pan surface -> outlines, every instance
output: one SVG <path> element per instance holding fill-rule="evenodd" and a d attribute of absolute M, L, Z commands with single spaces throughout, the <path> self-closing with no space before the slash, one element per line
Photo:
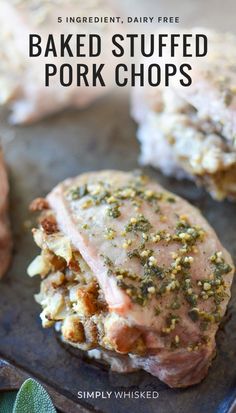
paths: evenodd
<path fill-rule="evenodd" d="M 236 281 L 232 290 L 233 297 L 230 302 L 226 319 L 217 335 L 217 355 L 206 379 L 200 384 L 184 390 L 172 390 L 147 373 L 140 372 L 124 375 L 110 373 L 106 368 L 84 360 L 77 352 L 62 345 L 52 329 L 42 329 L 39 317 L 40 308 L 34 300 L 33 295 L 38 292 L 40 279 L 26 276 L 26 267 L 37 252 L 30 230 L 33 218 L 28 211 L 28 205 L 34 197 L 45 195 L 53 186 L 64 178 L 88 171 L 108 168 L 130 170 L 138 168 L 139 147 L 135 137 L 136 126 L 129 117 L 129 103 L 126 97 L 110 95 L 98 101 L 88 109 L 79 112 L 73 111 L 60 114 L 43 121 L 33 126 L 11 127 L 6 123 L 6 113 L 1 114 L 0 133 L 9 170 L 11 186 L 11 214 L 15 245 L 12 266 L 0 286 L 0 356 L 21 368 L 55 389 L 70 400 L 74 401 L 89 409 L 107 413 L 111 412 L 124 413 L 138 409 L 140 413 L 150 413 L 156 411 L 160 413 L 209 413 L 234 411 L 232 406 L 236 392 Z M 190 182 L 181 182 L 164 177 L 152 169 L 147 168 L 146 172 L 155 178 L 168 189 L 187 199 L 199 208 L 215 229 L 222 242 L 236 259 L 236 204 L 227 202 L 221 203 L 214 201 L 202 190 Z M 114 392 L 118 390 L 127 392 L 151 390 L 159 392 L 159 397 L 154 399 L 125 397 L 121 399 L 115 397 Z M 77 397 L 78 391 L 87 392 L 99 391 L 104 393 L 99 398 Z M 106 391 L 113 391 L 111 399 L 106 398 Z"/>

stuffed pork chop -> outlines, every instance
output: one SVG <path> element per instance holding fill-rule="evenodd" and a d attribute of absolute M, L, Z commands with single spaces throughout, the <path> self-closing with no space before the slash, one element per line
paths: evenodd
<path fill-rule="evenodd" d="M 7 174 L 5 164 L 3 157 L 3 154 L 0 147 L 0 279 L 4 275 L 9 265 L 11 257 L 12 243 L 11 239 L 10 226 L 8 216 L 8 201 L 9 187 Z"/>
<path fill-rule="evenodd" d="M 214 199 L 221 200 L 228 198 L 232 200 L 236 200 L 236 186 L 235 113 L 236 104 L 235 71 L 235 36 L 228 33 L 222 34 L 211 30 L 193 29 L 188 34 L 198 33 L 202 31 L 207 35 L 209 44 L 207 56 L 199 59 L 189 58 L 189 62 L 192 66 L 192 84 L 188 87 L 179 86 L 173 76 L 169 87 L 143 88 L 135 88 L 132 95 L 132 115 L 139 125 L 137 135 L 141 145 L 141 163 L 151 165 L 160 169 L 164 174 L 176 176 L 180 178 L 187 177 L 193 179 L 208 190 Z M 182 57 L 177 55 L 176 64 L 181 61 Z"/>
<path fill-rule="evenodd" d="M 137 136 L 141 144 L 141 153 L 140 160 L 143 165 L 150 164 L 158 168 L 166 175 L 171 175 L 181 179 L 184 177 L 192 179 L 205 188 L 215 199 L 220 200 L 227 198 L 234 200 L 236 199 L 236 153 L 227 140 L 223 139 L 218 127 L 207 119 L 200 119 L 194 108 L 176 96 L 175 92 L 167 91 L 164 101 L 166 109 L 162 112 L 149 111 L 141 122 L 137 132 Z M 174 102 L 179 105 L 173 109 Z"/>
<path fill-rule="evenodd" d="M 172 387 L 185 387 L 201 381 L 206 375 L 215 352 L 215 335 L 230 298 L 230 289 L 234 270 L 231 256 L 222 246 L 214 231 L 197 210 L 181 198 L 166 191 L 158 184 L 139 174 L 114 171 L 105 171 L 85 174 L 62 182 L 44 199 L 36 199 L 31 206 L 31 210 L 40 210 L 39 226 L 33 232 L 35 241 L 41 249 L 41 254 L 29 265 L 28 272 L 31 277 L 39 273 L 42 279 L 40 293 L 35 297 L 43 308 L 41 316 L 44 328 L 57 322 L 64 340 L 70 344 L 108 361 L 114 370 L 125 372 L 141 368 L 159 378 Z"/>
<path fill-rule="evenodd" d="M 9 108 L 11 112 L 10 122 L 15 124 L 30 123 L 67 108 L 84 108 L 108 91 L 109 87 L 102 87 L 99 83 L 92 87 L 92 68 L 95 63 L 98 65 L 109 60 L 110 65 L 101 72 L 111 87 L 112 81 L 112 71 L 110 67 L 112 63 L 108 47 L 110 36 L 116 31 L 121 32 L 121 27 L 118 23 L 114 24 L 92 23 L 87 20 L 105 16 L 114 17 L 116 13 L 110 4 L 109 0 L 89 0 L 85 1 L 63 0 L 38 0 L 34 1 L 26 0 L 0 0 L 0 43 L 1 47 L 0 56 L 0 104 Z M 87 36 L 94 32 L 102 37 L 102 56 L 93 58 L 89 57 L 89 41 Z M 38 57 L 29 57 L 29 34 L 41 35 L 42 54 Z M 69 87 L 63 87 L 60 83 L 60 67 L 70 64 L 73 70 L 73 84 Z M 59 40 L 62 34 L 66 37 L 73 37 L 68 43 L 70 54 L 80 48 L 76 41 L 76 36 L 82 35 L 81 44 L 81 52 L 82 56 L 72 57 L 60 45 Z M 89 74 L 87 79 L 88 85 L 82 78 L 80 87 L 76 86 L 77 63 L 83 64 L 89 68 Z M 55 76 L 50 76 L 49 88 L 45 86 L 45 63 L 55 64 L 58 69 Z M 54 36 L 56 47 L 56 54 L 51 52 L 45 58 L 45 46 L 48 41 L 48 35 Z M 66 20 L 70 15 L 72 19 L 76 16 L 81 16 L 81 24 L 74 22 L 67 23 Z M 64 76 L 67 83 L 67 71 Z M 86 69 L 81 67 L 82 72 Z M 61 19 L 60 24 L 57 19 Z M 60 57 L 62 53 L 64 57 Z"/>

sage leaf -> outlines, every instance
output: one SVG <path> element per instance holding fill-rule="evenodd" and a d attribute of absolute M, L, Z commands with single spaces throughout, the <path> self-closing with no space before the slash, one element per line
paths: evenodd
<path fill-rule="evenodd" d="M 13 411 L 13 408 L 16 397 L 17 392 L 15 391 L 7 391 L 9 392 L 0 393 L 0 412 L 3 413 L 9 413 Z"/>
<path fill-rule="evenodd" d="M 56 410 L 53 405 L 51 399 L 45 389 L 38 382 L 33 379 L 27 379 L 22 385 L 17 395 L 13 409 L 13 413 L 56 413 Z"/>

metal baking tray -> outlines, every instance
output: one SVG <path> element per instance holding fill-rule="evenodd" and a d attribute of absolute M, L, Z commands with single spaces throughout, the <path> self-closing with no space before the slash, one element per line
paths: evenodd
<path fill-rule="evenodd" d="M 99 100 L 88 109 L 80 111 L 68 111 L 49 118 L 32 126 L 12 127 L 7 124 L 6 113 L 0 113 L 0 131 L 8 165 L 11 185 L 11 214 L 15 245 L 12 265 L 7 275 L 0 283 L 0 358 L 5 361 L 0 364 L 0 389 L 7 388 L 7 381 L 13 381 L 16 388 L 20 381 L 14 380 L 8 370 L 12 371 L 21 378 L 30 375 L 35 377 L 47 385 L 57 406 L 66 413 L 89 411 L 124 413 L 137 410 L 141 413 L 150 413 L 156 411 L 160 413 L 223 413 L 236 411 L 234 404 L 236 390 L 236 281 L 233 286 L 232 296 L 224 322 L 217 335 L 217 355 L 206 379 L 201 383 L 187 389 L 172 390 L 149 374 L 142 372 L 131 373 L 126 375 L 111 373 L 103 366 L 84 359 L 80 353 L 61 344 L 53 329 L 42 329 L 39 317 L 40 308 L 35 302 L 33 296 L 39 290 L 39 279 L 26 276 L 26 267 L 34 256 L 37 250 L 32 240 L 30 229 L 31 219 L 28 210 L 28 204 L 34 197 L 44 195 L 57 183 L 63 179 L 87 171 L 108 168 L 130 170 L 138 168 L 139 145 L 135 137 L 136 125 L 130 120 L 128 99 L 125 95 L 115 96 L 111 94 Z M 215 229 L 223 243 L 235 258 L 236 254 L 236 204 L 228 202 L 220 203 L 213 201 L 202 189 L 198 188 L 191 182 L 168 179 L 152 169 L 147 168 L 146 172 L 158 180 L 168 189 L 184 197 L 199 208 Z M 156 390 L 160 393 L 158 399 L 77 399 L 77 391 Z"/>

